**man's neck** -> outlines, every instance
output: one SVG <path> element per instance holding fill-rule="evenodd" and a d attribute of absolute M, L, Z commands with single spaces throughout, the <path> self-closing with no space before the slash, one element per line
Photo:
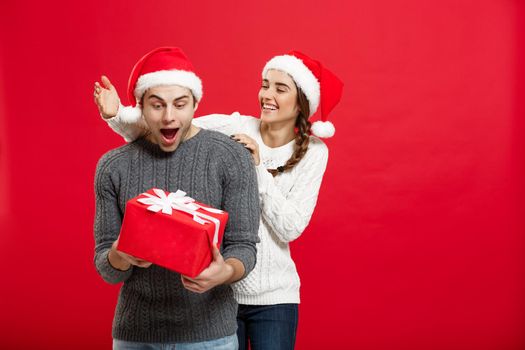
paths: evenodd
<path fill-rule="evenodd" d="M 192 123 L 187 133 L 187 135 L 185 135 L 182 141 L 183 142 L 187 140 L 188 140 L 196 135 L 201 130 L 200 128 L 196 126 Z"/>

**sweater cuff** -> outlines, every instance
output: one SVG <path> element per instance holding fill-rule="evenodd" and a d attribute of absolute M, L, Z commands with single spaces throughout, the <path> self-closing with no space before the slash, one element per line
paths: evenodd
<path fill-rule="evenodd" d="M 106 250 L 97 256 L 96 266 L 99 273 L 103 278 L 106 281 L 111 284 L 115 284 L 127 280 L 131 275 L 133 267 L 131 267 L 127 270 L 123 271 L 115 268 L 110 264 L 109 259 L 109 253 L 110 249 Z"/>
<path fill-rule="evenodd" d="M 256 251 L 255 244 L 238 244 L 235 250 L 229 249 L 225 250 L 222 254 L 224 260 L 227 260 L 229 258 L 234 258 L 238 260 L 243 264 L 244 268 L 244 275 L 239 279 L 241 280 L 245 278 L 253 269 L 256 263 Z"/>
<path fill-rule="evenodd" d="M 114 120 L 119 119 L 119 114 L 122 109 L 124 107 L 119 100 L 119 104 L 116 115 L 110 118 L 104 118 L 101 112 L 99 112 L 100 117 L 104 120 L 109 122 L 110 120 Z"/>
<path fill-rule="evenodd" d="M 119 104 L 116 115 L 110 118 L 104 118 L 102 115 L 102 113 L 100 113 L 101 118 L 105 121 L 111 126 L 113 127 L 116 126 L 118 127 L 120 123 L 121 123 L 119 114 L 122 109 L 124 107 L 119 101 Z"/>
<path fill-rule="evenodd" d="M 257 166 L 256 165 L 256 170 L 258 185 L 259 194 L 263 194 L 267 193 L 268 185 L 271 180 L 272 180 L 273 176 L 269 173 L 265 167 L 262 162 Z"/>

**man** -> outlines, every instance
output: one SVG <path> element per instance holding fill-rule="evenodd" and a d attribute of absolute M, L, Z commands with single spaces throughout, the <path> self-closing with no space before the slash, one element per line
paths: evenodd
<path fill-rule="evenodd" d="M 237 306 L 228 284 L 244 278 L 255 264 L 259 210 L 256 177 L 250 154 L 241 146 L 222 134 L 197 128 L 191 122 L 202 95 L 201 83 L 184 53 L 179 48 L 159 48 L 145 55 L 134 67 L 129 82 L 128 91 L 135 113 L 141 113 L 150 133 L 134 142 L 106 153 L 98 163 L 95 181 L 96 202 L 95 235 L 95 264 L 100 275 L 109 283 L 125 282 L 121 289 L 113 323 L 114 349 L 152 348 L 176 344 L 178 349 L 237 349 L 236 320 Z M 173 192 L 180 188 L 196 200 L 229 212 L 229 220 L 225 230 L 221 252 L 215 247 L 211 265 L 193 279 L 130 256 L 116 249 L 126 201 L 153 187 Z M 104 96 L 105 89 L 97 83 L 95 87 L 95 99 L 99 102 Z"/>

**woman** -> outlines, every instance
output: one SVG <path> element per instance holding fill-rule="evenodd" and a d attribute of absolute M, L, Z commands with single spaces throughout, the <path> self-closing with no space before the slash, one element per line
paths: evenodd
<path fill-rule="evenodd" d="M 252 350 L 294 349 L 298 319 L 299 290 L 300 282 L 295 265 L 290 255 L 289 243 L 299 237 L 308 224 L 316 204 L 318 194 L 328 157 L 328 150 L 325 144 L 311 133 L 321 137 L 331 137 L 335 131 L 333 125 L 326 120 L 328 114 L 341 98 L 343 84 L 337 77 L 318 62 L 299 52 L 293 51 L 288 54 L 272 58 L 265 66 L 262 73 L 262 84 L 258 95 L 261 112 L 260 119 L 235 113 L 228 115 L 215 114 L 201 117 L 192 122 L 199 127 L 216 130 L 231 135 L 232 139 L 243 144 L 252 153 L 257 172 L 261 210 L 261 221 L 259 231 L 260 242 L 257 246 L 257 263 L 255 269 L 242 281 L 232 285 L 236 299 L 239 303 L 238 320 L 238 333 L 240 348 L 247 349 L 249 341 Z M 115 89 L 106 77 L 102 77 L 102 84 L 95 83 L 95 100 L 103 117 L 113 129 L 128 141 L 134 140 L 147 132 L 140 116 L 140 110 L 119 106 L 119 99 Z M 313 124 L 307 119 L 320 108 L 322 121 Z"/>

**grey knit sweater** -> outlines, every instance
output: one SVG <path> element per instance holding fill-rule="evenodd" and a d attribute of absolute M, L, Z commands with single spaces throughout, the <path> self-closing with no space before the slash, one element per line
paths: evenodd
<path fill-rule="evenodd" d="M 118 238 L 126 203 L 130 199 L 154 187 L 174 192 L 179 188 L 198 201 L 227 211 L 229 215 L 221 249 L 224 259 L 235 257 L 243 263 L 247 274 L 255 266 L 257 236 L 259 217 L 258 195 L 255 170 L 249 152 L 226 136 L 212 131 L 202 130 L 194 136 L 180 145 L 175 152 L 165 153 L 156 145 L 143 138 L 106 153 L 98 163 L 95 177 L 96 213 L 94 227 L 95 245 L 95 265 L 102 278 L 109 283 L 124 282 L 120 292 L 113 322 L 113 337 L 122 340 L 144 342 L 192 342 L 219 338 L 235 333 L 237 308 L 230 286 L 222 284 L 203 294 L 194 293 L 183 288 L 179 274 L 155 265 L 148 268 L 133 267 L 126 271 L 115 270 L 108 262 L 108 253 L 112 244 Z"/>

